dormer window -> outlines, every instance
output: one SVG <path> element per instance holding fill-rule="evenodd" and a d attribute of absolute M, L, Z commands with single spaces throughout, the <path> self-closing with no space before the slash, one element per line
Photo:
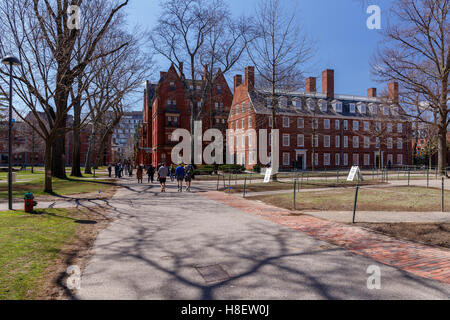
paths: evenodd
<path fill-rule="evenodd" d="M 170 82 L 170 91 L 174 91 L 175 89 L 175 82 Z"/>
<path fill-rule="evenodd" d="M 222 88 L 219 84 L 217 87 L 217 93 L 220 94 L 222 93 Z"/>
<path fill-rule="evenodd" d="M 375 115 L 377 114 L 378 110 L 377 105 L 373 104 L 371 104 L 370 107 L 371 113 Z"/>
<path fill-rule="evenodd" d="M 327 102 L 323 101 L 320 103 L 321 108 L 321 112 L 326 112 L 328 111 L 328 107 Z"/>
<path fill-rule="evenodd" d="M 282 108 L 286 108 L 287 106 L 287 98 L 284 97 L 280 97 L 279 100 L 279 107 Z"/>
<path fill-rule="evenodd" d="M 352 102 L 349 106 L 349 109 L 350 113 L 354 113 L 352 114 L 356 113 L 356 105 L 353 103 Z"/>
<path fill-rule="evenodd" d="M 307 103 L 309 110 L 313 112 L 315 111 L 315 107 L 314 102 L 312 99 L 308 99 Z"/>
<path fill-rule="evenodd" d="M 272 107 L 272 99 L 271 98 L 267 98 L 266 101 L 267 107 Z"/>
<path fill-rule="evenodd" d="M 343 113 L 342 112 L 342 103 L 338 101 L 335 101 L 333 104 L 333 108 L 335 112 Z"/>
<path fill-rule="evenodd" d="M 191 92 L 192 91 L 194 90 L 194 86 L 192 85 L 191 84 L 189 88 Z"/>
<path fill-rule="evenodd" d="M 389 116 L 389 107 L 385 106 L 383 110 L 383 112 L 385 116 Z"/>
<path fill-rule="evenodd" d="M 364 104 L 359 104 L 358 107 L 360 113 L 362 114 L 366 114 L 366 105 Z"/>
<path fill-rule="evenodd" d="M 294 107 L 298 108 L 302 108 L 302 101 L 300 100 L 293 100 L 292 102 Z"/>

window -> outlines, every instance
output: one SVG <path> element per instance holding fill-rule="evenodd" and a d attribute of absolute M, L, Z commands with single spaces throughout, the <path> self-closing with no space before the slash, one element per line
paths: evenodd
<path fill-rule="evenodd" d="M 289 147 L 290 145 L 290 135 L 288 134 L 284 134 L 283 137 L 283 146 L 285 147 Z"/>
<path fill-rule="evenodd" d="M 355 136 L 353 138 L 353 147 L 354 149 L 359 148 L 359 137 Z"/>
<path fill-rule="evenodd" d="M 190 85 L 189 88 L 190 91 L 193 91 L 194 90 L 194 86 L 192 85 Z"/>
<path fill-rule="evenodd" d="M 380 122 L 377 122 L 376 125 L 376 130 L 377 132 L 381 132 L 382 130 L 382 126 Z"/>
<path fill-rule="evenodd" d="M 376 148 L 379 149 L 380 147 L 380 138 L 377 137 L 376 140 Z"/>
<path fill-rule="evenodd" d="M 315 148 L 319 147 L 319 138 L 317 134 L 316 136 L 312 136 L 312 143 L 313 147 L 317 147 Z"/>
<path fill-rule="evenodd" d="M 388 149 L 393 149 L 393 140 L 392 138 L 388 138 L 387 141 L 387 145 Z"/>
<path fill-rule="evenodd" d="M 340 166 L 340 154 L 335 154 L 335 164 L 336 166 Z"/>
<path fill-rule="evenodd" d="M 315 153 L 314 157 L 315 159 L 314 163 L 315 161 L 315 166 L 319 166 L 319 157 L 318 153 Z"/>
<path fill-rule="evenodd" d="M 342 104 L 341 102 L 337 102 L 333 104 L 333 109 L 334 107 L 335 112 L 340 112 L 341 114 L 342 110 Z"/>
<path fill-rule="evenodd" d="M 348 136 L 344 136 L 344 148 L 348 148 L 348 143 L 349 141 Z"/>
<path fill-rule="evenodd" d="M 246 138 L 244 134 L 241 138 L 241 147 L 244 148 L 245 148 L 246 144 L 245 146 Z"/>
<path fill-rule="evenodd" d="M 359 165 L 359 154 L 353 154 L 353 165 Z"/>
<path fill-rule="evenodd" d="M 283 165 L 285 166 L 289 166 L 290 164 L 290 153 L 283 153 Z"/>
<path fill-rule="evenodd" d="M 234 123 L 230 122 L 230 129 L 233 130 L 233 124 Z"/>
<path fill-rule="evenodd" d="M 330 166 L 330 154 L 326 153 L 325 155 L 324 153 L 324 165 L 326 166 Z"/>
<path fill-rule="evenodd" d="M 366 105 L 364 104 L 360 104 L 359 108 L 359 112 L 362 114 L 366 114 Z"/>
<path fill-rule="evenodd" d="M 402 133 L 403 131 L 403 127 L 402 123 L 398 123 L 397 126 L 397 131 L 398 133 Z"/>
<path fill-rule="evenodd" d="M 293 106 L 298 108 L 302 108 L 302 101 L 300 100 L 293 100 Z"/>
<path fill-rule="evenodd" d="M 290 118 L 288 117 L 283 117 L 283 127 L 285 128 L 289 128 L 290 126 Z"/>
<path fill-rule="evenodd" d="M 370 148 L 370 138 L 368 137 L 364 137 L 364 148 Z"/>
<path fill-rule="evenodd" d="M 364 166 L 369 166 L 370 164 L 370 154 L 365 154 L 364 157 Z"/>
<path fill-rule="evenodd" d="M 324 136 L 324 147 L 326 148 L 330 148 L 331 143 L 330 142 L 330 136 Z"/>
<path fill-rule="evenodd" d="M 348 120 L 344 120 L 344 130 L 348 130 Z"/>
<path fill-rule="evenodd" d="M 242 113 L 245 113 L 246 109 L 245 111 L 245 103 L 242 103 L 241 107 Z"/>
<path fill-rule="evenodd" d="M 383 108 L 383 112 L 385 116 L 388 116 L 389 114 L 389 106 L 388 108 L 387 106 Z"/>
<path fill-rule="evenodd" d="M 356 107 L 354 103 L 351 103 L 349 106 L 350 113 L 354 113 L 352 114 L 356 113 Z"/>
<path fill-rule="evenodd" d="M 327 112 L 328 110 L 327 104 L 326 102 L 322 102 L 321 105 L 321 111 L 323 112 Z"/>
<path fill-rule="evenodd" d="M 348 154 L 344 154 L 344 158 L 343 161 L 344 159 L 343 163 L 344 161 L 344 166 L 348 166 L 349 161 Z"/>
<path fill-rule="evenodd" d="M 199 84 L 197 87 L 197 91 L 201 91 L 201 86 Z"/>
<path fill-rule="evenodd" d="M 279 107 L 282 108 L 286 108 L 287 106 L 287 100 L 288 102 L 287 98 L 283 97 L 279 98 Z"/>
<path fill-rule="evenodd" d="M 397 141 L 397 149 L 401 150 L 402 148 L 403 150 L 403 139 L 399 138 Z"/>
<path fill-rule="evenodd" d="M 335 139 L 335 146 L 336 148 L 340 148 L 340 139 L 341 141 L 340 136 L 336 136 Z"/>
<path fill-rule="evenodd" d="M 297 146 L 300 147 L 304 147 L 304 135 L 299 135 L 301 134 L 297 135 Z"/>
<path fill-rule="evenodd" d="M 392 125 L 393 124 L 389 123 L 387 125 L 387 129 L 388 133 L 392 133 L 393 132 Z"/>
<path fill-rule="evenodd" d="M 397 157 L 397 164 L 399 165 L 403 165 L 403 155 L 401 154 L 400 153 Z"/>
<path fill-rule="evenodd" d="M 357 121 L 353 121 L 353 129 L 354 131 L 358 131 L 359 129 L 359 122 Z"/>
<path fill-rule="evenodd" d="M 391 164 L 392 166 L 393 162 L 393 155 L 392 154 L 388 154 L 387 159 L 388 164 Z"/>
<path fill-rule="evenodd" d="M 239 121 L 236 121 L 236 130 L 240 129 L 239 128 Z"/>
<path fill-rule="evenodd" d="M 369 122 L 364 122 L 364 131 L 367 131 L 365 132 L 369 131 Z"/>
<path fill-rule="evenodd" d="M 311 110 L 309 111 L 314 111 L 315 109 L 314 101 L 311 99 L 310 98 L 307 102 L 308 108 Z"/>
<path fill-rule="evenodd" d="M 272 116 L 269 116 L 269 127 L 273 127 L 273 120 Z"/>
<path fill-rule="evenodd" d="M 336 130 L 340 130 L 340 120 L 336 120 L 335 122 L 335 126 Z"/>
<path fill-rule="evenodd" d="M 241 122 L 241 128 L 244 129 L 245 129 L 245 119 L 242 119 Z"/>
<path fill-rule="evenodd" d="M 377 106 L 376 105 L 372 105 L 371 107 L 371 111 L 373 114 L 377 114 L 378 110 Z"/>
<path fill-rule="evenodd" d="M 325 119 L 324 122 L 324 129 L 330 129 L 330 120 L 329 119 Z"/>
<path fill-rule="evenodd" d="M 174 82 L 170 82 L 170 91 L 174 91 L 175 89 L 175 83 Z"/>
<path fill-rule="evenodd" d="M 302 118 L 298 118 L 297 121 L 297 126 L 299 129 L 303 129 L 304 127 L 304 119 Z"/>
<path fill-rule="evenodd" d="M 313 119 L 312 124 L 313 129 L 318 129 L 319 124 L 318 119 Z"/>
<path fill-rule="evenodd" d="M 249 117 L 248 120 L 248 124 L 249 128 L 252 128 L 253 126 L 252 121 L 252 117 Z"/>
<path fill-rule="evenodd" d="M 218 111 L 219 109 L 219 103 L 216 102 L 215 105 L 215 110 Z"/>
<path fill-rule="evenodd" d="M 271 98 L 268 98 L 266 99 L 267 107 L 272 107 L 272 99 Z"/>
<path fill-rule="evenodd" d="M 219 84 L 217 87 L 217 93 L 220 94 L 222 93 L 222 88 Z"/>

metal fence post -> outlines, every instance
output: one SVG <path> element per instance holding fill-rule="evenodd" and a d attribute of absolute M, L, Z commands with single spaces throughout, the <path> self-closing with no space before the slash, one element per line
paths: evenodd
<path fill-rule="evenodd" d="M 217 186 L 217 191 L 219 191 L 220 177 L 220 175 L 218 175 Z"/>
<path fill-rule="evenodd" d="M 429 168 L 427 171 L 427 188 L 429 188 Z"/>
<path fill-rule="evenodd" d="M 355 198 L 354 202 L 353 217 L 352 223 L 354 224 L 356 220 L 356 214 L 357 204 L 359 189 L 359 182 L 356 187 Z"/>
<path fill-rule="evenodd" d="M 408 188 L 410 185 L 410 178 L 411 172 L 412 171 L 408 170 Z"/>
<path fill-rule="evenodd" d="M 230 172 L 229 179 L 228 192 L 231 193 L 231 174 Z"/>
<path fill-rule="evenodd" d="M 442 194 L 441 211 L 444 212 L 445 210 L 445 202 L 444 204 L 445 198 L 444 200 L 445 192 L 445 179 L 446 178 L 442 177 Z"/>
<path fill-rule="evenodd" d="M 245 199 L 246 195 L 246 191 L 247 177 L 245 177 L 244 180 L 244 192 L 243 196 Z"/>
<path fill-rule="evenodd" d="M 293 207 L 295 211 L 296 209 L 296 192 L 297 184 L 297 180 L 294 180 L 294 188 L 293 203 Z"/>

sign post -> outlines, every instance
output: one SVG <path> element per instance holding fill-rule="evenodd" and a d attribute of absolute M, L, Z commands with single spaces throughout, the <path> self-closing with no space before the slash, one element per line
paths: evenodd
<path fill-rule="evenodd" d="M 264 184 L 265 183 L 269 183 L 272 175 L 272 168 L 267 168 L 265 174 Z"/>

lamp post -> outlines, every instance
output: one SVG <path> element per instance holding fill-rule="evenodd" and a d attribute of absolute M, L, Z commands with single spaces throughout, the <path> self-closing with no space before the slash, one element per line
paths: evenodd
<path fill-rule="evenodd" d="M 9 104 L 9 126 L 8 133 L 9 131 L 8 152 L 8 204 L 9 210 L 13 210 L 12 195 L 12 93 L 13 95 L 12 80 L 13 66 L 17 66 L 21 65 L 20 60 L 13 56 L 7 56 L 2 59 L 2 64 L 9 66 L 10 80 Z"/>

